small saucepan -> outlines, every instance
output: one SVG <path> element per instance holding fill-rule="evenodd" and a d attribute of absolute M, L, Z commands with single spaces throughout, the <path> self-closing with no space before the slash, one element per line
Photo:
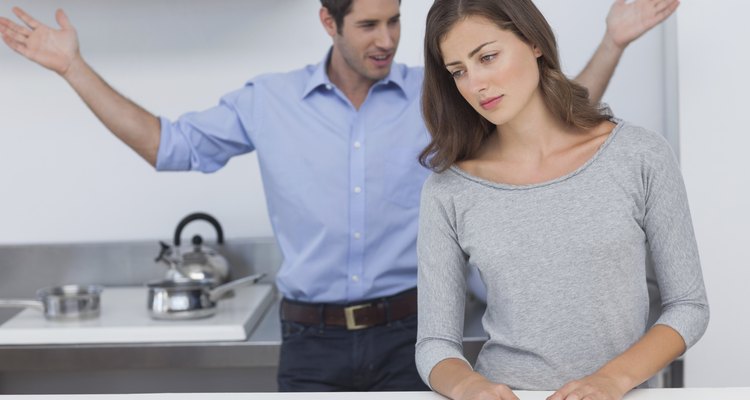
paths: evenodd
<path fill-rule="evenodd" d="M 217 302 L 227 293 L 237 288 L 254 284 L 266 274 L 255 274 L 215 287 L 215 280 L 204 280 L 182 281 L 165 280 L 148 283 L 148 304 L 150 316 L 154 319 L 165 320 L 174 320 L 203 318 L 213 316 L 216 312 Z"/>
<path fill-rule="evenodd" d="M 59 321 L 74 321 L 95 318 L 100 315 L 100 295 L 103 289 L 97 285 L 65 285 L 45 288 L 37 290 L 37 300 L 27 299 L 0 299 L 0 308 L 32 308 L 40 310 L 48 320 Z"/>

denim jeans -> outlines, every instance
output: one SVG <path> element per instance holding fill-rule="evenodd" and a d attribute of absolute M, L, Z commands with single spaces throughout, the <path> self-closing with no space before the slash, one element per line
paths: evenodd
<path fill-rule="evenodd" d="M 334 327 L 318 325 L 310 326 L 282 320 L 282 342 L 278 375 L 279 392 L 364 391 L 429 391 L 417 373 L 415 362 L 415 346 L 417 330 L 417 317 L 415 315 L 387 324 L 360 330 L 349 331 L 342 327 Z"/>

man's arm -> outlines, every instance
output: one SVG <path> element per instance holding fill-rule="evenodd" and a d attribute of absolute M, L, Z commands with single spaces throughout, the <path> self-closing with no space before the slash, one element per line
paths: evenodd
<path fill-rule="evenodd" d="M 11 49 L 44 67 L 57 73 L 67 81 L 96 116 L 113 134 L 130 147 L 153 166 L 155 166 L 160 139 L 160 122 L 158 118 L 117 92 L 100 77 L 84 60 L 81 55 L 76 31 L 62 10 L 57 10 L 56 19 L 61 29 L 54 29 L 39 22 L 19 8 L 14 7 L 13 12 L 26 26 L 19 25 L 6 18 L 0 17 L 0 31 L 3 40 Z"/>
<path fill-rule="evenodd" d="M 601 99 L 614 73 L 616 67 L 626 47 L 646 32 L 663 21 L 673 13 L 679 5 L 679 0 L 637 0 L 630 2 L 623 0 L 615 0 L 606 19 L 607 23 L 607 30 L 600 44 L 591 59 L 575 80 L 588 89 L 591 100 L 598 103 Z"/>

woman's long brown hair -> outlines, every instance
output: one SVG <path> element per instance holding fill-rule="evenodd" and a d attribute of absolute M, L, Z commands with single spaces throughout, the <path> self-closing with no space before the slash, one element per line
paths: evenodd
<path fill-rule="evenodd" d="M 608 119 L 609 115 L 606 109 L 590 102 L 587 89 L 567 78 L 561 71 L 555 37 L 547 21 L 531 0 L 436 0 L 428 13 L 424 45 L 425 69 L 422 98 L 422 110 L 424 119 L 432 140 L 419 156 L 419 163 L 440 173 L 457 162 L 470 159 L 477 153 L 485 139 L 495 131 L 496 126 L 477 113 L 460 94 L 450 73 L 446 70 L 440 47 L 441 42 L 456 23 L 470 16 L 482 17 L 495 23 L 499 28 L 513 33 L 526 43 L 535 44 L 543 53 L 537 60 L 540 76 L 540 86 L 545 104 L 552 114 L 568 126 L 586 129 L 591 128 Z"/>

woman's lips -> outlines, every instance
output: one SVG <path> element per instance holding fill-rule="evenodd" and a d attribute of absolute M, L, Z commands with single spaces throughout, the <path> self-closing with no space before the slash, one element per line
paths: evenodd
<path fill-rule="evenodd" d="M 481 107 L 486 110 L 488 110 L 494 107 L 498 104 L 500 103 L 504 96 L 505 95 L 499 95 L 501 96 L 494 97 L 480 102 Z"/>

